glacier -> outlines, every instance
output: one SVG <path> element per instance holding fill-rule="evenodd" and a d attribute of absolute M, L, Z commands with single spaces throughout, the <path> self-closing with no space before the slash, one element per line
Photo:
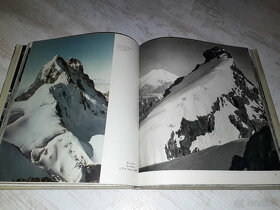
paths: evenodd
<path fill-rule="evenodd" d="M 144 167 L 150 165 L 167 161 L 175 158 L 180 157 L 217 145 L 223 145 L 235 140 L 242 139 L 247 139 L 254 133 L 267 123 L 260 94 L 258 90 L 245 76 L 238 68 L 230 54 L 222 49 L 218 48 L 213 48 L 204 52 L 205 62 L 199 65 L 189 74 L 174 81 L 164 93 L 163 98 L 156 103 L 149 111 L 140 123 L 140 167 Z"/>
<path fill-rule="evenodd" d="M 98 181 L 103 147 L 103 140 L 105 128 L 108 101 L 104 95 L 96 89 L 93 81 L 84 73 L 82 63 L 78 60 L 71 57 L 67 63 L 61 56 L 56 55 L 47 63 L 43 66 L 35 80 L 26 91 L 17 96 L 13 105 L 10 118 L 4 134 L 4 141 L 5 141 L 17 147 L 25 157 L 38 167 L 44 170 L 52 177 L 54 181 L 81 182 L 94 182 Z"/>

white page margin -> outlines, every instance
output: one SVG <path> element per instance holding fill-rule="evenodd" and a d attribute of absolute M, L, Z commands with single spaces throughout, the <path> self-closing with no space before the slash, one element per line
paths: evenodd
<path fill-rule="evenodd" d="M 110 88 L 108 109 L 105 133 L 103 154 L 100 179 L 100 183 L 105 184 L 125 184 L 136 185 L 137 183 L 139 156 L 139 119 L 138 115 L 139 111 L 138 103 L 139 93 L 139 45 L 132 39 L 126 36 L 120 34 L 116 34 L 115 37 Z M 132 167 L 134 163 L 136 172 Z"/>

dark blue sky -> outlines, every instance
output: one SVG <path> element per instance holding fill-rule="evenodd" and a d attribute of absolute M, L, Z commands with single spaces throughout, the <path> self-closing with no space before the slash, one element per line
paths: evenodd
<path fill-rule="evenodd" d="M 57 54 L 61 55 L 66 61 L 71 57 L 79 59 L 82 63 L 84 68 L 84 72 L 88 74 L 90 78 L 94 80 L 96 84 L 96 88 L 98 88 L 103 92 L 107 90 L 101 90 L 101 89 L 105 89 L 109 90 L 111 71 L 113 51 L 114 43 L 114 33 L 97 33 L 93 34 L 89 34 L 67 37 L 41 41 L 34 42 L 31 49 L 22 78 L 20 85 L 19 90 L 22 91 L 29 87 L 35 80 L 36 77 L 43 66 Z"/>

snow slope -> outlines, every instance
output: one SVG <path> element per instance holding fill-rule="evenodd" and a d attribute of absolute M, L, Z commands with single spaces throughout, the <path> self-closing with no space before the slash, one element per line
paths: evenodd
<path fill-rule="evenodd" d="M 17 97 L 12 109 L 12 113 L 4 135 L 4 140 L 18 147 L 25 157 L 42 169 L 48 172 L 55 180 L 72 182 L 89 181 L 94 180 L 87 180 L 88 175 L 85 168 L 92 167 L 96 164 L 100 164 L 102 161 L 94 156 L 102 154 L 103 144 L 94 144 L 94 136 L 100 136 L 104 135 L 107 109 L 107 101 L 104 95 L 95 89 L 93 82 L 84 72 L 80 61 L 72 58 L 66 63 L 63 58 L 57 55 L 43 66 L 36 79 L 29 89 Z"/>
<path fill-rule="evenodd" d="M 31 176 L 38 178 L 41 178 L 46 177 L 51 178 L 49 174 L 45 171 L 41 169 L 37 166 L 30 162 L 30 160 L 25 157 L 18 148 L 11 144 L 5 141 L 2 141 L 0 147 L 0 180 L 3 181 L 19 180 L 20 178 L 27 179 Z"/>
<path fill-rule="evenodd" d="M 163 95 L 165 91 L 177 78 L 177 76 L 167 71 L 160 69 L 156 69 L 158 70 L 153 70 L 151 71 L 147 74 L 140 78 L 140 82 L 139 101 L 139 113 L 140 121 L 142 121 L 157 102 L 163 98 Z"/>
<path fill-rule="evenodd" d="M 235 65 L 232 57 L 219 55 L 210 59 L 193 72 L 183 78 L 181 82 L 169 88 L 169 93 L 157 104 L 140 124 L 140 167 L 162 162 L 167 161 L 167 151 L 176 150 L 169 147 L 177 147 L 176 152 L 177 156 L 171 154 L 171 159 L 189 154 L 197 150 L 202 150 L 215 145 L 222 145 L 234 140 L 248 137 L 266 123 L 263 108 L 258 91 L 245 77 L 239 69 Z"/>
<path fill-rule="evenodd" d="M 179 77 L 165 70 L 161 69 L 157 69 L 151 71 L 147 74 L 140 78 L 140 96 L 145 96 L 159 94 L 161 97 L 164 92 L 164 91 Z"/>

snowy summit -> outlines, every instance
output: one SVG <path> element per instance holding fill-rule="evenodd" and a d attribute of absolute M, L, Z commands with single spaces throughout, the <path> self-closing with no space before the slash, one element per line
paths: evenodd
<path fill-rule="evenodd" d="M 258 89 L 248 80 L 235 64 L 234 60 L 230 54 L 225 50 L 219 47 L 215 47 L 204 52 L 205 62 L 199 65 L 187 76 L 178 78 L 164 93 L 164 97 L 144 116 L 140 125 L 140 167 L 162 162 L 187 155 L 212 146 L 225 144 L 238 139 L 247 138 L 267 124 L 262 102 Z"/>
<path fill-rule="evenodd" d="M 33 84 L 23 93 L 16 98 L 5 134 L 4 135 L 4 140 L 18 148 L 22 153 L 26 157 L 33 163 L 50 174 L 55 181 L 79 182 L 84 181 L 97 181 L 99 175 L 101 159 L 105 126 L 107 110 L 107 101 L 105 96 L 95 88 L 93 81 L 83 71 L 83 66 L 79 60 L 72 58 L 67 62 L 60 56 L 56 54 L 48 63 L 43 66 Z"/>

